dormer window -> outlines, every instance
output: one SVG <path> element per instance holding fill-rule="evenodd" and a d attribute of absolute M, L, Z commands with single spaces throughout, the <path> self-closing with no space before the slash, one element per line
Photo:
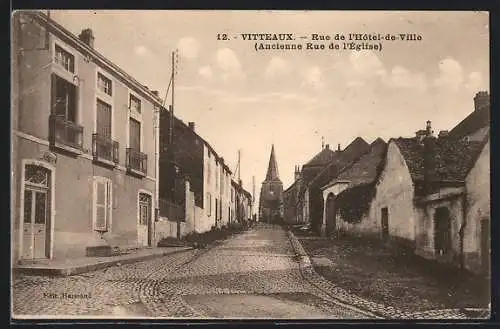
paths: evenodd
<path fill-rule="evenodd" d="M 110 79 L 106 78 L 103 74 L 99 73 L 98 74 L 98 82 L 97 80 L 98 89 L 102 92 L 110 96 L 112 96 L 112 83 Z"/>
<path fill-rule="evenodd" d="M 73 73 L 75 73 L 75 59 L 73 55 L 61 47 L 57 45 L 55 45 L 55 62 L 60 65 L 67 71 Z"/>
<path fill-rule="evenodd" d="M 130 95 L 130 108 L 133 112 L 134 111 L 138 113 L 141 113 L 141 102 L 139 98 L 131 94 Z"/>

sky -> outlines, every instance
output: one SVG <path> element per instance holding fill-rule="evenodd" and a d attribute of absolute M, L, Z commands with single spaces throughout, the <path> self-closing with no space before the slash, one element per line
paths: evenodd
<path fill-rule="evenodd" d="M 489 90 L 489 18 L 486 12 L 280 11 L 80 11 L 51 11 L 51 17 L 77 35 L 83 28 L 92 28 L 95 38 L 95 49 L 152 90 L 159 90 L 161 97 L 165 96 L 171 73 L 171 52 L 178 49 L 177 73 L 175 80 L 175 114 L 185 122 L 194 121 L 198 132 L 234 170 L 241 149 L 241 178 L 246 189 L 252 193 L 252 177 L 255 176 L 257 201 L 261 183 L 265 178 L 271 147 L 274 143 L 280 177 L 286 190 L 293 182 L 294 167 L 305 163 L 322 149 L 322 140 L 332 148 L 345 147 L 359 135 L 370 143 L 378 137 L 384 139 L 413 136 L 416 131 L 424 128 L 426 120 L 431 120 L 434 131 L 449 130 L 473 111 L 473 96 L 480 90 Z M 329 50 L 328 45 L 335 40 L 314 42 L 327 45 L 326 50 L 277 50 L 255 51 L 254 42 L 242 40 L 241 33 L 291 33 L 296 40 L 280 42 L 306 45 L 312 34 L 327 35 L 333 38 L 337 34 L 346 36 L 350 33 L 415 34 L 422 38 L 418 41 L 382 41 L 382 50 Z M 217 35 L 226 33 L 231 40 L 218 40 Z"/>

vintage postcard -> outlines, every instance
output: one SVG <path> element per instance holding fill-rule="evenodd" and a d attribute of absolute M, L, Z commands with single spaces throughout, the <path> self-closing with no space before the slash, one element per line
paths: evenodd
<path fill-rule="evenodd" d="M 490 138 L 489 13 L 468 11 L 260 11 L 196 10 L 25 10 L 12 13 L 11 192 L 11 319 L 394 319 L 485 319 L 490 317 Z"/>

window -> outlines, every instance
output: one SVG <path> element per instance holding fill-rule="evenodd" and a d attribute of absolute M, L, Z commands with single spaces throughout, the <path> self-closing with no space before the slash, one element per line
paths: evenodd
<path fill-rule="evenodd" d="M 130 103 L 129 105 L 131 110 L 137 112 L 137 113 L 141 113 L 141 103 L 140 99 L 135 96 L 131 94 L 130 95 Z"/>
<path fill-rule="evenodd" d="M 219 202 L 217 198 L 215 198 L 215 219 L 218 220 L 219 218 Z"/>
<path fill-rule="evenodd" d="M 54 74 L 52 76 L 52 110 L 54 114 L 68 121 L 72 122 L 76 122 L 77 112 L 77 87 L 73 84 L 62 78 Z"/>
<path fill-rule="evenodd" d="M 138 121 L 132 118 L 130 118 L 129 125 L 129 147 L 134 150 L 139 151 L 141 150 L 141 123 Z"/>
<path fill-rule="evenodd" d="M 94 230 L 99 231 L 108 231 L 110 227 L 112 207 L 112 183 L 109 179 L 102 177 L 94 177 L 93 188 L 93 210 L 94 226 Z"/>
<path fill-rule="evenodd" d="M 72 73 L 75 73 L 75 60 L 74 56 L 65 50 L 61 47 L 57 45 L 55 45 L 55 62 L 60 65 L 66 70 Z"/>
<path fill-rule="evenodd" d="M 216 161 L 215 172 L 215 186 L 216 190 L 218 189 L 219 185 L 219 168 L 217 163 Z"/>
<path fill-rule="evenodd" d="M 211 214 L 211 210 L 212 206 L 211 199 L 211 195 L 208 191 L 207 193 L 207 203 L 208 215 L 210 218 Z"/>
<path fill-rule="evenodd" d="M 103 74 L 99 73 L 98 74 L 97 86 L 100 91 L 110 96 L 112 96 L 112 81 L 104 76 Z"/>
<path fill-rule="evenodd" d="M 112 138 L 112 121 L 111 105 L 104 102 L 97 98 L 97 124 L 96 122 L 97 129 L 97 133 L 100 137 L 108 139 Z"/>
<path fill-rule="evenodd" d="M 221 180 L 221 195 L 224 195 L 224 190 L 225 180 L 225 176 L 224 171 L 222 171 Z"/>
<path fill-rule="evenodd" d="M 210 184 L 211 170 L 211 161 L 209 157 L 207 164 L 207 184 Z"/>

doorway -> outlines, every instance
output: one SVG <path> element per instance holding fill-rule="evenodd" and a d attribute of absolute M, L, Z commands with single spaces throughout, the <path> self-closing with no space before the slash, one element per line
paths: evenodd
<path fill-rule="evenodd" d="M 26 259 L 37 259 L 50 258 L 50 221 L 52 213 L 51 204 L 51 170 L 39 165 L 31 164 L 24 165 L 24 187 L 22 193 L 23 200 L 22 225 L 22 247 L 21 258 Z"/>
<path fill-rule="evenodd" d="M 490 275 L 490 263 L 491 259 L 490 240 L 491 233 L 490 232 L 490 220 L 487 218 L 481 220 L 481 265 L 482 273 L 488 276 Z"/>
<path fill-rule="evenodd" d="M 138 242 L 139 246 L 152 246 L 152 214 L 152 196 L 149 194 L 140 192 L 139 195 L 139 204 L 138 233 Z"/>
<path fill-rule="evenodd" d="M 434 243 L 436 255 L 444 255 L 448 254 L 451 250 L 451 222 L 450 215 L 449 211 L 447 207 L 437 207 L 434 217 L 435 227 L 435 236 Z"/>
<path fill-rule="evenodd" d="M 325 212 L 326 220 L 326 234 L 329 235 L 333 234 L 336 230 L 336 217 L 335 200 L 335 196 L 333 193 L 329 193 L 327 197 L 326 204 L 326 214 Z"/>
<path fill-rule="evenodd" d="M 387 241 L 389 237 L 389 218 L 388 209 L 389 208 L 385 207 L 381 209 L 381 225 L 382 231 L 381 229 L 382 240 Z"/>

